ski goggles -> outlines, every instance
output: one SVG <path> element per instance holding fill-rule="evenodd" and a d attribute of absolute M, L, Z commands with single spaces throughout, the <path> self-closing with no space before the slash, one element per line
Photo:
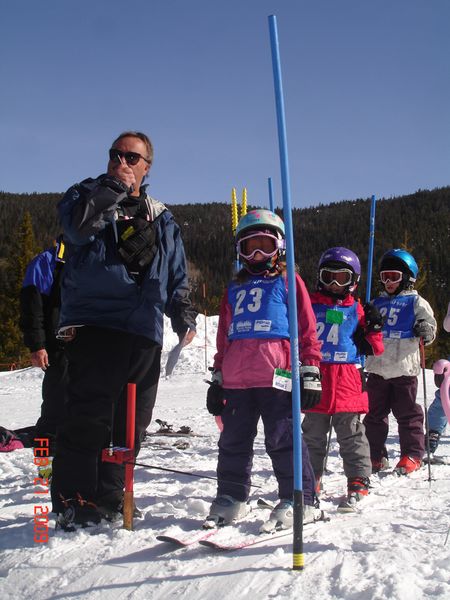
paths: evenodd
<path fill-rule="evenodd" d="M 380 279 L 383 284 L 385 284 L 389 282 L 392 283 L 398 283 L 402 281 L 403 277 L 403 273 L 402 271 L 394 270 L 385 270 L 380 272 Z"/>
<path fill-rule="evenodd" d="M 118 163 L 122 162 L 122 159 L 124 159 L 128 165 L 137 165 L 141 158 L 150 165 L 152 163 L 139 153 L 135 152 L 123 152 L 112 147 L 109 151 L 109 158 L 111 162 Z"/>
<path fill-rule="evenodd" d="M 347 286 L 351 284 L 353 280 L 353 271 L 349 269 L 341 269 L 321 268 L 319 271 L 319 281 L 324 285 L 330 285 L 334 283 L 341 287 Z"/>
<path fill-rule="evenodd" d="M 239 239 L 236 246 L 238 254 L 247 260 L 253 260 L 258 251 L 264 259 L 268 259 L 272 257 L 280 250 L 285 250 L 285 240 L 281 240 L 273 234 L 262 232 L 254 232 Z"/>

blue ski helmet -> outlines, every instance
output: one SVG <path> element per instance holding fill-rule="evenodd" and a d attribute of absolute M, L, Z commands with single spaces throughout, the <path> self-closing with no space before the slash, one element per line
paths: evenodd
<path fill-rule="evenodd" d="M 322 268 L 327 266 L 333 268 L 347 268 L 354 272 L 351 283 L 343 289 L 343 293 L 352 293 L 356 288 L 360 278 L 361 272 L 361 265 L 358 257 L 352 250 L 342 247 L 332 247 L 325 251 L 320 258 L 318 267 L 319 271 Z M 324 289 L 323 285 L 318 278 L 317 288 L 323 291 Z"/>
<path fill-rule="evenodd" d="M 410 253 L 402 249 L 397 248 L 388 251 L 381 258 L 379 271 L 392 269 L 402 271 L 406 277 L 406 282 L 414 283 L 416 280 L 419 272 L 419 268 L 415 259 Z"/>
<path fill-rule="evenodd" d="M 267 209 L 258 209 L 250 211 L 240 219 L 235 231 L 236 239 L 242 237 L 243 233 L 250 230 L 259 229 L 263 230 L 270 229 L 275 231 L 281 239 L 285 239 L 285 229 L 284 224 L 281 218 L 273 212 Z"/>

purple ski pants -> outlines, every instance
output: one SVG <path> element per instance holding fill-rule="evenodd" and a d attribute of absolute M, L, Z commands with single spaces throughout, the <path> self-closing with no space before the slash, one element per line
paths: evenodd
<path fill-rule="evenodd" d="M 278 494 L 280 499 L 293 499 L 293 444 L 292 403 L 291 394 L 274 388 L 251 388 L 239 390 L 224 389 L 226 404 L 222 415 L 223 429 L 218 443 L 219 453 L 217 470 L 218 482 L 218 495 L 229 495 L 241 501 L 247 500 L 250 494 L 251 472 L 253 460 L 253 446 L 259 419 L 263 420 L 265 439 L 265 448 L 271 459 L 274 473 L 278 483 Z M 315 499 L 314 482 L 314 474 L 310 463 L 308 449 L 302 437 L 302 476 L 304 503 L 312 505 Z"/>
<path fill-rule="evenodd" d="M 367 382 L 367 388 L 369 399 L 369 411 L 363 420 L 366 428 L 366 435 L 369 441 L 372 460 L 379 461 L 384 454 L 383 450 L 389 432 L 388 417 L 391 410 L 398 423 L 398 428 L 401 456 L 410 456 L 422 460 L 425 448 L 424 423 L 424 414 L 421 406 L 416 403 L 416 399 L 418 383 L 417 376 L 403 376 L 385 380 L 381 376 L 374 374 L 369 374 Z"/>

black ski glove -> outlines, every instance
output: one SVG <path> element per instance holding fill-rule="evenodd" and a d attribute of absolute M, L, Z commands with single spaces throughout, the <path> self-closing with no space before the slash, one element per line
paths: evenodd
<path fill-rule="evenodd" d="M 319 368 L 315 366 L 305 366 L 300 366 L 300 380 L 301 402 L 301 406 L 302 410 L 308 410 L 313 408 L 320 402 L 322 389 L 321 382 L 321 377 Z"/>
<path fill-rule="evenodd" d="M 224 397 L 223 390 L 222 386 L 215 382 L 207 382 L 210 386 L 207 392 L 206 406 L 209 413 L 215 416 L 217 416 L 221 414 L 224 408 Z"/>
<path fill-rule="evenodd" d="M 383 326 L 385 319 L 381 314 L 379 310 L 374 304 L 370 303 L 366 303 L 364 306 L 364 313 L 366 324 L 366 332 L 377 332 L 381 330 Z"/>
<path fill-rule="evenodd" d="M 415 337 L 422 338 L 425 345 L 430 344 L 434 339 L 434 329 L 432 325 L 425 320 L 421 319 L 414 324 L 413 330 Z"/>

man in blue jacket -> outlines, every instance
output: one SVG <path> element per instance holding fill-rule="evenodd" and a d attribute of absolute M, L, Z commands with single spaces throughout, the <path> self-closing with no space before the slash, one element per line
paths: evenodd
<path fill-rule="evenodd" d="M 114 141 L 110 150 L 107 173 L 71 186 L 58 206 L 67 249 L 61 293 L 62 299 L 59 335 L 67 340 L 66 353 L 69 362 L 68 415 L 58 432 L 56 456 L 53 463 L 52 492 L 53 511 L 58 514 L 57 525 L 70 532 L 80 525 L 99 522 L 102 516 L 114 517 L 122 508 L 125 467 L 101 461 L 101 450 L 112 442 L 115 446 L 125 446 L 126 384 L 133 381 L 137 387 L 136 424 L 136 452 L 151 420 L 160 373 L 160 359 L 163 336 L 163 314 L 169 316 L 173 329 L 185 346 L 195 337 L 195 312 L 190 301 L 185 253 L 179 229 L 172 215 L 163 204 L 150 197 L 142 184 L 152 164 L 153 150 L 149 137 L 139 132 L 124 132 Z"/>

